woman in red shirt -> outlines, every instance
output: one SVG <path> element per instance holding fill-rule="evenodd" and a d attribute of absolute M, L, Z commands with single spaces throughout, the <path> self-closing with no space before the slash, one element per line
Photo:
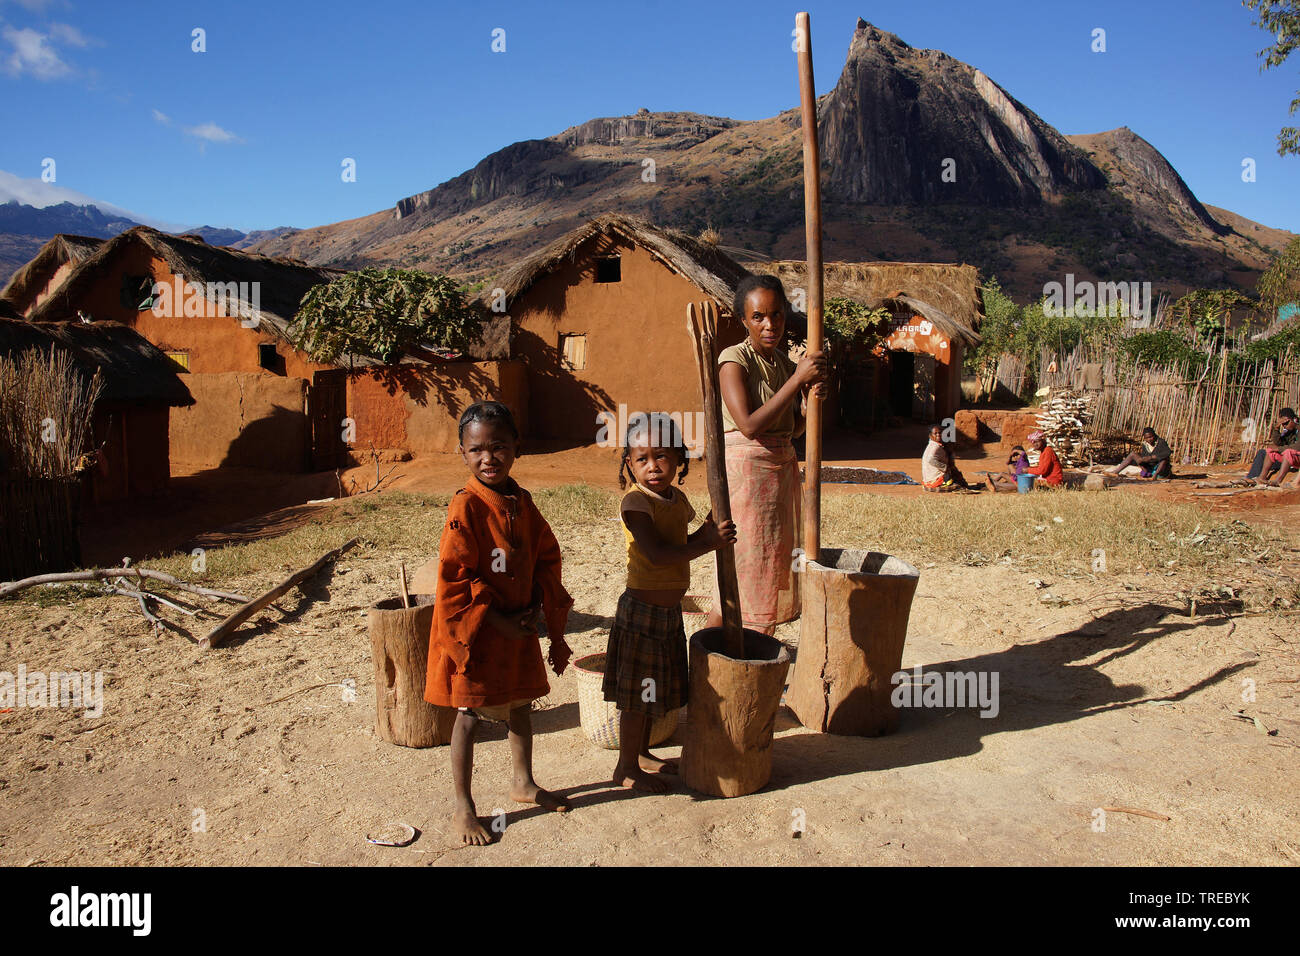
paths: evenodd
<path fill-rule="evenodd" d="M 1039 452 L 1039 461 L 1037 465 L 1027 469 L 1025 473 L 1034 475 L 1038 477 L 1036 485 L 1041 482 L 1053 487 L 1059 486 L 1063 481 L 1064 476 L 1062 466 L 1054 451 L 1047 443 L 1043 431 L 1035 431 L 1028 436 L 1027 440 L 1033 448 Z"/>

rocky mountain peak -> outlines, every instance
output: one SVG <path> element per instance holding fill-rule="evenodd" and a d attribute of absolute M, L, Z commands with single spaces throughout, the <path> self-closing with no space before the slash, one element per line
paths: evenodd
<path fill-rule="evenodd" d="M 1034 204 L 1064 192 L 1105 187 L 1105 176 L 1078 150 L 979 70 L 937 51 L 915 49 L 896 36 L 860 19 L 839 82 L 822 101 L 819 122 L 823 158 L 829 169 L 828 191 L 842 200 L 876 204 L 971 203 L 983 205 Z"/>

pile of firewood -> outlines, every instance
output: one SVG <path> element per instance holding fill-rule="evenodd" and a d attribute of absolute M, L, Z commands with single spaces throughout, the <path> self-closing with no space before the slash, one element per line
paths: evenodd
<path fill-rule="evenodd" d="M 1075 467 L 1088 463 L 1088 450 L 1085 432 L 1091 417 L 1092 395 L 1081 395 L 1071 389 L 1051 389 L 1036 420 L 1048 441 L 1065 467 Z"/>

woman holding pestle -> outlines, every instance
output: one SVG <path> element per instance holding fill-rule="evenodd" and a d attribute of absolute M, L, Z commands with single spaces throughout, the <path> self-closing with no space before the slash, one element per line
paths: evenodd
<path fill-rule="evenodd" d="M 798 562 L 801 486 L 798 463 L 791 440 L 804 432 L 807 396 L 821 393 L 828 368 L 823 352 L 807 354 L 796 363 L 787 354 L 784 329 L 789 305 L 780 279 L 767 275 L 751 275 L 739 282 L 732 313 L 742 321 L 749 335 L 744 342 L 721 351 L 718 360 L 729 496 L 737 535 L 735 551 L 741 613 L 745 627 L 771 635 L 777 625 L 797 619 L 800 612 L 799 584 L 794 572 Z M 715 601 L 707 625 L 720 626 L 721 612 L 715 583 Z"/>

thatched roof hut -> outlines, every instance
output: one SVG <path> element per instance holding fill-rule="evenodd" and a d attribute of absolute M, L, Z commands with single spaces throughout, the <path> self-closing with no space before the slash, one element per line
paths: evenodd
<path fill-rule="evenodd" d="M 567 260 L 572 260 L 580 246 L 596 236 L 616 236 L 640 246 L 671 271 L 686 279 L 720 303 L 728 315 L 736 286 L 748 271 L 715 246 L 673 229 L 658 226 L 637 218 L 616 214 L 605 214 L 591 220 L 526 257 L 501 275 L 495 286 L 504 289 L 507 302 L 515 302 L 541 277 Z M 494 290 L 490 287 L 484 291 L 479 301 L 490 308 Z"/>
<path fill-rule="evenodd" d="M 962 264 L 873 262 L 867 263 L 831 262 L 824 264 L 823 283 L 824 298 L 841 297 L 851 299 L 871 308 L 884 306 L 896 312 L 904 311 L 923 316 L 951 339 L 972 347 L 980 343 L 978 330 L 984 314 L 976 267 Z M 789 294 L 793 288 L 806 287 L 806 262 L 785 260 L 752 263 L 753 270 L 779 277 Z"/>
<path fill-rule="evenodd" d="M 73 267 L 94 253 L 105 240 L 71 234 L 58 234 L 44 244 L 33 259 L 11 276 L 0 292 L 0 298 L 9 300 L 20 313 L 24 313 L 36 304 L 36 299 L 48 286 L 59 270 L 69 265 Z"/>
<path fill-rule="evenodd" d="M 199 237 L 190 235 L 175 236 L 144 226 L 136 226 L 103 243 L 90 255 L 84 258 L 64 283 L 28 316 L 35 321 L 56 321 L 74 318 L 77 301 L 94 282 L 102 267 L 129 245 L 142 244 L 174 273 L 193 283 L 257 283 L 261 300 L 257 303 L 259 318 L 269 331 L 288 342 L 288 329 L 306 292 L 314 286 L 344 275 L 340 270 L 309 266 L 301 262 L 209 245 Z M 240 300 L 241 306 L 251 311 L 253 303 Z"/>
<path fill-rule="evenodd" d="M 186 407 L 194 404 L 194 400 L 177 373 L 177 366 L 161 351 L 132 329 L 117 322 L 36 322 L 15 318 L 0 318 L 0 355 L 14 355 L 32 348 L 47 351 L 53 346 L 67 350 L 87 377 L 99 369 L 104 386 L 99 401 L 129 404 L 161 404 L 172 407 Z"/>

